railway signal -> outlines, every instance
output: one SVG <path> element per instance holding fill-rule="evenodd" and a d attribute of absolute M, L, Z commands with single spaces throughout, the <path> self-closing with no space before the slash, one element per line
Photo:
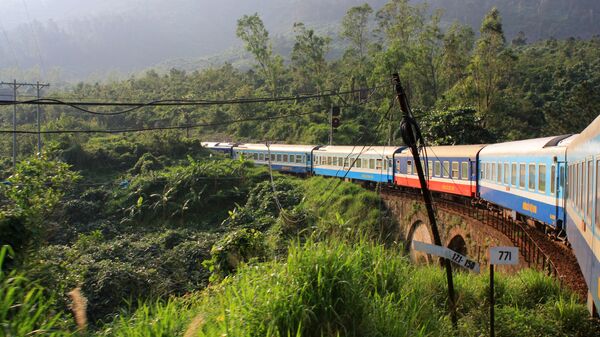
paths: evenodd
<path fill-rule="evenodd" d="M 341 110 L 339 106 L 332 106 L 330 112 L 330 130 L 329 145 L 332 145 L 333 141 L 333 134 L 341 124 L 340 120 Z"/>

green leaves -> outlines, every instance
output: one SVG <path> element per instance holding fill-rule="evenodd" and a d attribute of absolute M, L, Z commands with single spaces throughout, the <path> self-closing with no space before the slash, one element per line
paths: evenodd
<path fill-rule="evenodd" d="M 11 184 L 0 187 L 11 202 L 12 213 L 21 215 L 26 223 L 28 228 L 38 240 L 44 237 L 45 227 L 44 222 L 52 213 L 63 197 L 74 185 L 80 178 L 78 173 L 71 171 L 68 164 L 42 156 L 41 158 L 31 157 L 18 163 L 13 174 L 7 179 Z"/>

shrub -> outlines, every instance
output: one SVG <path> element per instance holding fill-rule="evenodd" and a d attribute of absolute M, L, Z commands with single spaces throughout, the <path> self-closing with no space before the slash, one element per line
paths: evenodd
<path fill-rule="evenodd" d="M 243 228 L 232 232 L 228 234 L 214 245 L 210 251 L 211 259 L 204 262 L 203 265 L 209 268 L 212 273 L 211 278 L 212 281 L 222 278 L 237 270 L 238 267 L 241 263 L 256 260 L 261 261 L 265 259 L 267 253 L 264 241 L 264 235 L 260 232 L 253 229 L 247 229 Z"/>

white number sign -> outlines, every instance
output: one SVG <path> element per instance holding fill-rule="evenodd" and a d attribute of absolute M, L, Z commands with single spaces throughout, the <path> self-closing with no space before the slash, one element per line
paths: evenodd
<path fill-rule="evenodd" d="M 490 255 L 490 264 L 499 265 L 517 265 L 519 262 L 519 253 L 517 247 L 490 247 L 489 251 Z"/>
<path fill-rule="evenodd" d="M 424 252 L 428 254 L 437 256 L 444 257 L 457 264 L 476 273 L 480 273 L 480 267 L 478 263 L 469 259 L 461 254 L 458 253 L 446 247 L 439 246 L 426 243 L 418 241 L 412 241 L 413 249 Z"/>

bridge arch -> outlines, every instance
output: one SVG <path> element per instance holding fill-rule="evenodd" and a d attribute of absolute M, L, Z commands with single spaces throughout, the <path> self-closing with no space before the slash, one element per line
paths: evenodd
<path fill-rule="evenodd" d="M 406 250 L 409 254 L 412 261 L 418 264 L 429 264 L 433 262 L 433 258 L 428 254 L 421 252 L 415 251 L 412 249 L 411 242 L 414 240 L 423 242 L 433 244 L 433 236 L 429 227 L 428 224 L 420 220 L 416 220 L 411 226 L 409 230 L 408 234 L 406 238 Z"/>
<path fill-rule="evenodd" d="M 468 251 L 467 244 L 465 240 L 461 234 L 455 234 L 450 240 L 447 246 L 450 249 L 464 256 L 468 256 Z"/>

